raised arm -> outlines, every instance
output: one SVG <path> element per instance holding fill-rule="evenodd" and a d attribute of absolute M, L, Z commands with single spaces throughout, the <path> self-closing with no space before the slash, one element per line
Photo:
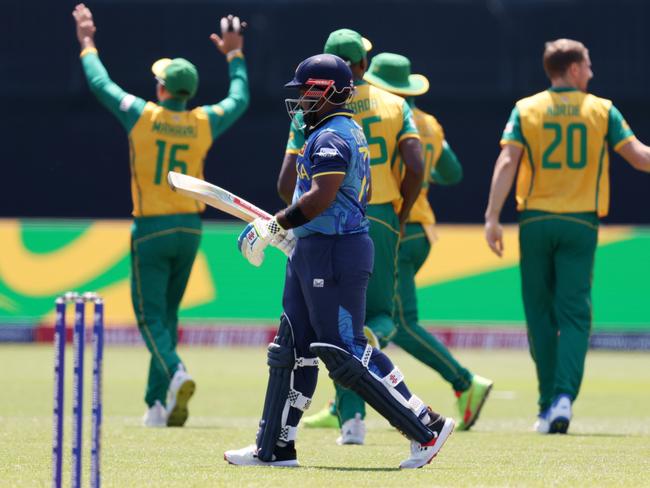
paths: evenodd
<path fill-rule="evenodd" d="M 214 33 L 210 35 L 210 39 L 221 53 L 225 55 L 229 65 L 230 84 L 227 97 L 215 104 L 204 107 L 209 116 L 212 134 L 214 140 L 225 132 L 247 109 L 250 99 L 247 69 L 243 53 L 243 46 L 244 40 L 243 31 L 247 24 L 235 16 L 230 15 L 221 19 L 220 25 L 221 31 L 221 37 Z"/>
<path fill-rule="evenodd" d="M 76 31 L 80 46 L 81 52 L 80 56 L 83 69 L 91 91 L 98 99 L 120 122 L 128 133 L 134 125 L 143 111 L 146 101 L 129 94 L 112 81 L 100 60 L 94 40 L 96 29 L 91 11 L 83 4 L 78 4 L 72 13 L 76 23 Z"/>

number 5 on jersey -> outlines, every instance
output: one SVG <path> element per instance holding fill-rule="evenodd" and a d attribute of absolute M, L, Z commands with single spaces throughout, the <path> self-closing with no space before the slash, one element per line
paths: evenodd
<path fill-rule="evenodd" d="M 185 174 L 187 174 L 187 163 L 181 160 L 177 159 L 179 151 L 186 151 L 190 148 L 188 144 L 173 144 L 169 146 L 169 150 L 167 154 L 167 145 L 166 141 L 160 140 L 156 140 L 156 144 L 158 149 L 158 153 L 156 161 L 156 171 L 154 181 L 155 185 L 160 185 L 164 174 L 166 175 L 169 171 L 173 171 Z M 167 169 L 164 169 L 165 160 L 167 163 Z"/>

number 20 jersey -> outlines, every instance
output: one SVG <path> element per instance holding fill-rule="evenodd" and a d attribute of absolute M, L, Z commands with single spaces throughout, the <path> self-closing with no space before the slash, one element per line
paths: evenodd
<path fill-rule="evenodd" d="M 518 101 L 503 132 L 501 145 L 512 144 L 522 147 L 523 153 L 517 179 L 516 198 L 518 211 L 531 209 L 559 213 L 595 212 L 601 217 L 607 215 L 609 207 L 609 164 L 608 145 L 617 150 L 634 136 L 620 113 L 609 100 L 569 88 L 551 88 L 545 91 Z"/>

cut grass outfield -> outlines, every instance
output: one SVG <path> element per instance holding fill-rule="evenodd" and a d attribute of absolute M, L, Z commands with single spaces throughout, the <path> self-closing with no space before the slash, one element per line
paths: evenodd
<path fill-rule="evenodd" d="M 224 449 L 243 447 L 253 441 L 266 383 L 265 351 L 261 348 L 239 349 L 183 348 L 181 354 L 197 382 L 197 392 L 191 404 L 191 416 L 185 429 L 146 429 L 140 426 L 144 405 L 142 399 L 149 354 L 139 347 L 107 347 L 104 368 L 104 418 L 102 468 L 103 487 L 273 486 L 337 487 L 500 486 L 650 486 L 650 354 L 590 352 L 582 394 L 574 409 L 575 418 L 568 436 L 540 436 L 529 431 L 535 416 L 536 389 L 532 364 L 526 351 L 461 351 L 457 356 L 468 367 L 495 380 L 495 387 L 480 419 L 471 432 L 456 432 L 430 466 L 414 471 L 400 471 L 395 468 L 407 454 L 408 443 L 374 412 L 369 415 L 367 446 L 336 446 L 336 431 L 301 429 L 298 440 L 300 469 L 241 468 L 228 465 L 222 459 Z M 52 399 L 53 353 L 51 345 L 0 346 L 0 486 L 49 486 L 51 478 Z M 390 351 L 413 390 L 443 414 L 454 414 L 454 398 L 448 386 L 434 373 L 394 347 Z M 84 481 L 88 482 L 90 402 L 90 348 L 86 357 Z M 311 413 L 322 407 L 333 390 L 323 370 Z M 68 353 L 67 395 L 66 462 L 69 463 L 71 370 Z M 63 471 L 69 483 L 69 464 Z"/>

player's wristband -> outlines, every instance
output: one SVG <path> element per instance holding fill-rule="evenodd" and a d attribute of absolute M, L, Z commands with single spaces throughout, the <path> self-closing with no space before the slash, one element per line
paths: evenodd
<path fill-rule="evenodd" d="M 87 47 L 83 49 L 80 54 L 80 58 L 85 56 L 87 54 L 97 54 L 98 52 L 96 48 L 94 47 Z"/>
<path fill-rule="evenodd" d="M 244 58 L 243 53 L 241 49 L 236 49 L 229 51 L 226 55 L 227 61 L 229 62 L 236 58 Z"/>
<path fill-rule="evenodd" d="M 305 216 L 297 204 L 293 204 L 284 210 L 284 216 L 293 228 L 298 227 L 307 223 L 311 220 Z"/>

